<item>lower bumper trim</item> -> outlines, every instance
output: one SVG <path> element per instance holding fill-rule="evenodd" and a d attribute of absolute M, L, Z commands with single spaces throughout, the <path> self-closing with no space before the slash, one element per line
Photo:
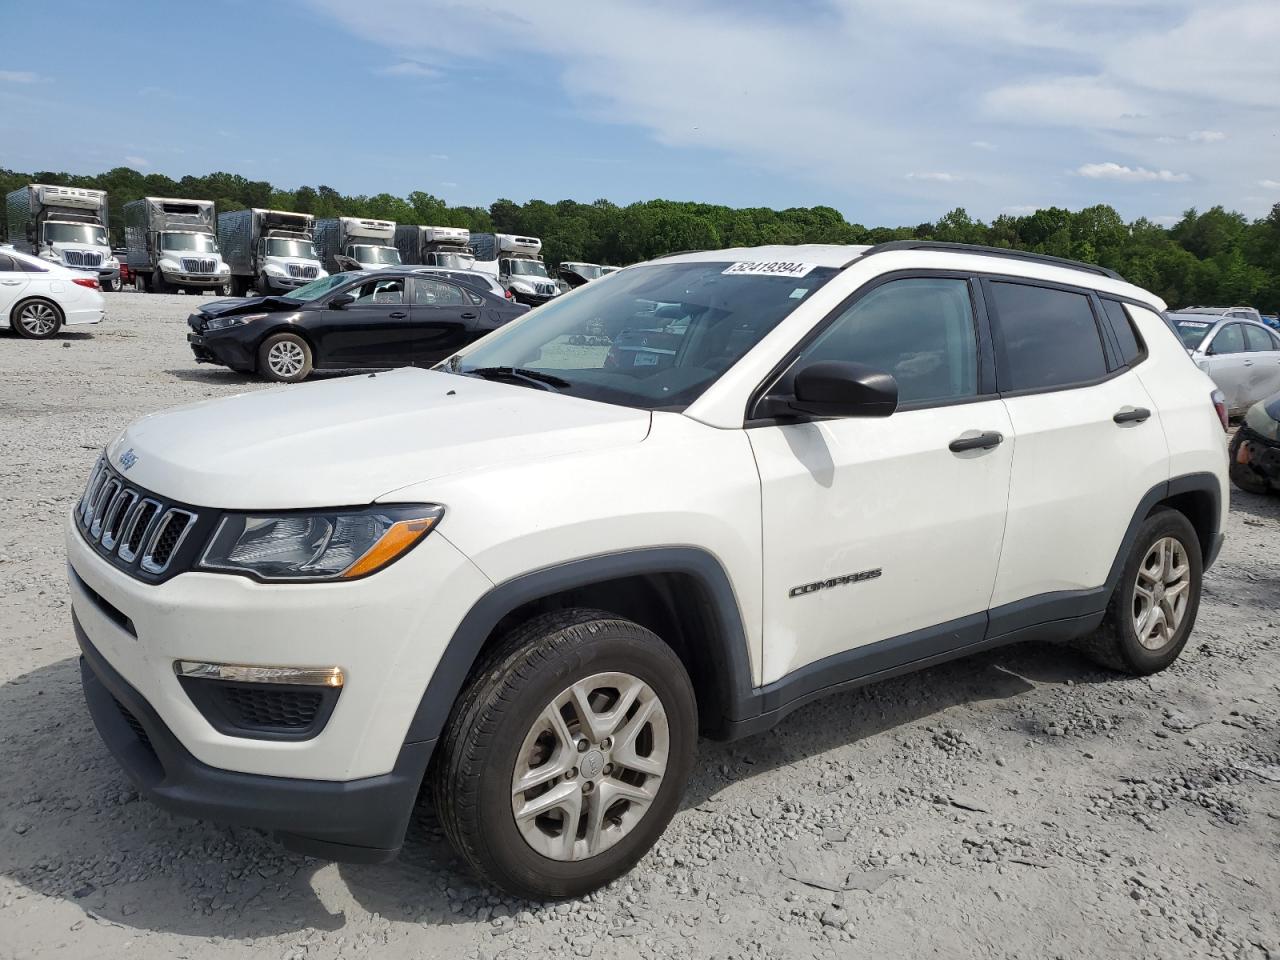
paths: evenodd
<path fill-rule="evenodd" d="M 393 860 L 399 851 L 436 741 L 403 744 L 395 768 L 388 774 L 345 782 L 312 780 L 241 773 L 208 766 L 191 755 L 145 699 L 98 653 L 73 612 L 73 625 L 81 650 L 81 677 L 88 710 L 105 744 L 141 794 L 165 809 L 185 816 L 269 830 L 288 848 L 308 855 L 351 862 L 372 863 Z"/>

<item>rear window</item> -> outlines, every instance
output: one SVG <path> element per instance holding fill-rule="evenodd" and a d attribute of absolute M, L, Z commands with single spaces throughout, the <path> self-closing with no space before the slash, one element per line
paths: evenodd
<path fill-rule="evenodd" d="M 1042 390 L 1069 386 L 1099 379 L 1108 373 L 1102 342 L 1089 296 L 1071 291 L 994 280 L 989 285 L 999 329 L 1000 387 L 1002 391 Z"/>
<path fill-rule="evenodd" d="M 1174 314 L 1171 319 L 1185 347 L 1192 350 L 1198 348 L 1214 324 L 1212 321 L 1206 321 L 1191 319 Z"/>
<path fill-rule="evenodd" d="M 1246 327 L 1246 341 L 1250 352 L 1274 351 L 1280 348 L 1272 334 L 1261 327 L 1251 325 Z"/>

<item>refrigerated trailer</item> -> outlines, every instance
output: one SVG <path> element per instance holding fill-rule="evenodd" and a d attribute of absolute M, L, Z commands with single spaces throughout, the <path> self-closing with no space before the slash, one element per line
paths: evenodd
<path fill-rule="evenodd" d="M 158 293 L 174 291 L 197 294 L 205 290 L 230 294 L 231 270 L 220 253 L 216 233 L 215 205 L 213 201 L 175 198 L 145 197 L 123 205 L 128 268 L 134 274 L 137 290 Z"/>
<path fill-rule="evenodd" d="M 225 260 L 229 264 L 233 295 L 244 296 L 251 286 L 261 295 L 284 292 L 328 275 L 317 258 L 313 240 L 313 216 L 309 214 L 256 208 L 221 213 L 218 217 L 218 242 Z"/>
<path fill-rule="evenodd" d="M 393 243 L 397 233 L 397 225 L 392 221 L 350 217 L 318 219 L 314 223 L 314 237 L 317 254 L 324 269 L 331 273 L 338 272 L 344 268 L 336 261 L 339 256 L 358 263 L 362 269 L 375 269 L 401 266 L 401 253 Z"/>
<path fill-rule="evenodd" d="M 401 254 L 404 263 L 428 265 L 446 269 L 467 270 L 473 269 L 476 258 L 469 247 L 470 231 L 464 228 L 414 225 L 399 225 L 395 233 L 395 243 Z"/>
<path fill-rule="evenodd" d="M 97 277 L 104 291 L 115 290 L 119 281 L 119 260 L 112 254 L 108 240 L 108 207 L 106 191 L 42 184 L 30 184 L 7 193 L 6 213 L 9 242 L 18 250 Z"/>

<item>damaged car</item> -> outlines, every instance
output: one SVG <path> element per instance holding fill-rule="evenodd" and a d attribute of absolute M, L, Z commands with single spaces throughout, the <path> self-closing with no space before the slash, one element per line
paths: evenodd
<path fill-rule="evenodd" d="M 1235 485 L 1246 492 L 1258 494 L 1280 494 L 1280 392 L 1251 406 L 1230 445 L 1230 478 Z"/>

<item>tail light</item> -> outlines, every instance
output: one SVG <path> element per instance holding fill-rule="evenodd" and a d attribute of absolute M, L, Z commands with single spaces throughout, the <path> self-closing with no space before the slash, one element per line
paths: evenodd
<path fill-rule="evenodd" d="M 514 299 L 513 293 L 508 289 L 504 291 L 506 299 L 510 300 Z"/>
<path fill-rule="evenodd" d="M 77 285 L 95 290 L 100 288 L 99 281 L 95 278 L 73 278 L 72 282 Z"/>
<path fill-rule="evenodd" d="M 1224 432 L 1229 431 L 1229 418 L 1224 393 L 1220 390 L 1215 389 L 1211 394 L 1211 400 L 1221 422 Z"/>

